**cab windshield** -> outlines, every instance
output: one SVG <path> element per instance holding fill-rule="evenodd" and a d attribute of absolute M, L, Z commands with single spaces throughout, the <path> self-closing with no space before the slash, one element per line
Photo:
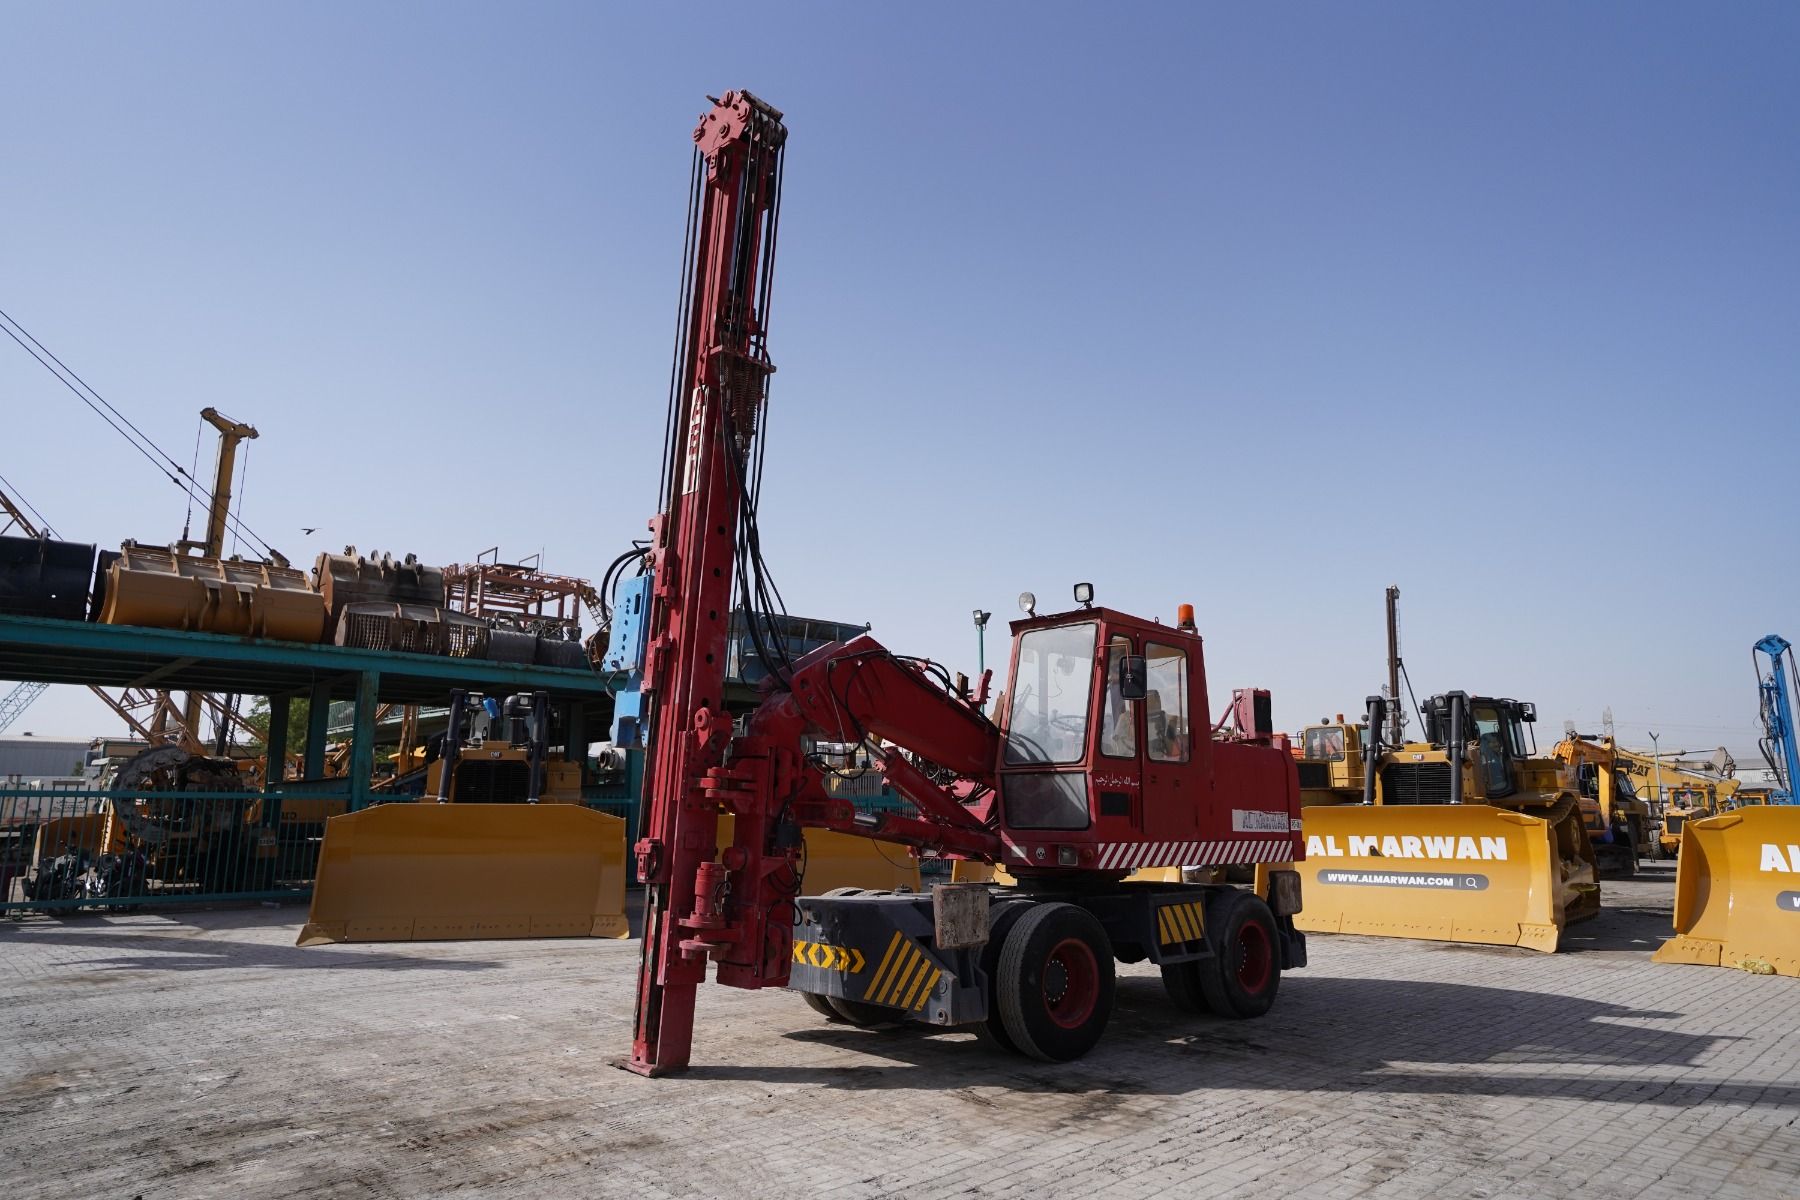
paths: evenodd
<path fill-rule="evenodd" d="M 1345 742 L 1343 728 L 1331 726 L 1308 727 L 1304 734 L 1303 755 L 1305 759 L 1317 761 L 1342 761 L 1345 756 Z"/>
<path fill-rule="evenodd" d="M 1098 627 L 1092 623 L 1031 630 L 1020 638 L 1009 703 L 1009 717 L 1005 762 L 1009 765 L 1074 763 L 1085 754 Z"/>

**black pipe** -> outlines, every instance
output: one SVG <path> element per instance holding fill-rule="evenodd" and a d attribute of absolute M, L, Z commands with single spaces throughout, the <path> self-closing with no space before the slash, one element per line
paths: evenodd
<path fill-rule="evenodd" d="M 539 802 L 544 782 L 549 717 L 547 692 L 539 691 L 532 694 L 530 710 L 530 733 L 528 803 L 535 804 Z"/>
<path fill-rule="evenodd" d="M 1449 804 L 1460 806 L 1463 802 L 1463 763 L 1465 750 L 1464 733 L 1468 696 L 1462 692 L 1453 692 L 1446 695 L 1449 708 L 1449 734 L 1447 749 L 1451 771 L 1449 794 Z"/>
<path fill-rule="evenodd" d="M 436 798 L 437 803 L 448 803 L 449 799 L 453 772 L 460 755 L 466 694 L 462 689 L 451 691 L 447 727 L 440 746 L 440 777 Z"/>
<path fill-rule="evenodd" d="M 1379 695 L 1370 695 L 1366 700 L 1368 731 L 1363 751 L 1364 762 L 1363 804 L 1374 804 L 1378 761 L 1385 746 L 1386 698 Z"/>

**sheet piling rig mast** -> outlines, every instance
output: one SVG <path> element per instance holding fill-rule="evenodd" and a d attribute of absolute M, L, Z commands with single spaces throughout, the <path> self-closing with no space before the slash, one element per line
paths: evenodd
<path fill-rule="evenodd" d="M 1013 688 L 1005 732 L 985 715 L 986 677 L 972 690 L 934 664 L 895 655 L 865 635 L 789 660 L 766 620 L 779 601 L 762 563 L 756 521 L 762 419 L 772 367 L 765 344 L 785 133 L 780 113 L 742 90 L 719 98 L 699 126 L 660 515 L 651 522 L 650 569 L 619 593 L 607 659 L 633 676 L 615 711 L 615 741 L 647 748 L 644 822 L 634 849 L 647 900 L 630 1070 L 656 1076 L 688 1065 L 697 988 L 714 962 L 718 983 L 745 988 L 792 986 L 818 1011 L 862 1025 L 904 1020 L 967 1027 L 1021 1053 L 1053 1061 L 1080 1056 L 1100 1038 L 1111 1008 L 1114 961 L 1156 961 L 1177 1007 L 1256 1017 L 1272 1005 L 1282 969 L 1304 965 L 1298 873 L 1282 867 L 1300 855 L 1298 782 L 1283 736 L 1273 732 L 1266 691 L 1237 692 L 1230 722 L 1210 723 L 1201 643 L 1186 605 L 1173 627 L 1093 606 L 1091 585 L 1076 586 L 1077 610 L 1014 622 Z M 910 847 L 923 855 L 1007 865 L 1016 888 L 971 884 L 872 893 L 849 889 L 802 900 L 804 829 L 828 829 Z M 917 811 L 862 813 L 826 788 L 823 746 L 878 747 L 884 780 Z M 767 697 L 739 728 L 722 707 L 728 624 L 735 601 L 771 677 Z M 1206 883 L 1127 883 L 1132 868 L 1155 860 L 1211 867 Z M 1231 865 L 1257 864 L 1252 890 L 1217 882 Z"/>

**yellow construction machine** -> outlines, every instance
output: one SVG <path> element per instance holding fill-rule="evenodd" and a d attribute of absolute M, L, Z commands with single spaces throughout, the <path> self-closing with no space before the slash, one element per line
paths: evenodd
<path fill-rule="evenodd" d="M 1363 798 L 1365 771 L 1363 726 L 1346 722 L 1342 713 L 1333 720 L 1325 720 L 1302 731 L 1295 749 L 1303 807 L 1360 803 Z"/>
<path fill-rule="evenodd" d="M 1601 876 L 1628 878 L 1635 875 L 1638 860 L 1656 857 L 1658 842 L 1654 820 L 1648 804 L 1639 797 L 1629 773 L 1621 760 L 1614 737 L 1581 735 L 1569 729 L 1552 754 L 1574 773 L 1584 821 Z"/>
<path fill-rule="evenodd" d="M 503 703 L 458 691 L 452 694 L 447 725 L 436 758 L 410 774 L 422 783 L 418 803 L 389 802 L 331 818 L 326 827 L 309 917 L 298 942 L 303 945 L 345 941 L 440 940 L 572 936 L 625 937 L 626 822 L 582 804 L 580 760 L 550 753 L 552 716 L 544 693 L 508 697 Z M 490 737 L 496 719 L 505 722 L 504 737 Z"/>
<path fill-rule="evenodd" d="M 1351 933 L 1555 950 L 1564 928 L 1598 913 L 1600 899 L 1595 858 L 1582 818 L 1579 796 L 1562 762 L 1536 756 L 1525 731 L 1537 718 L 1531 703 L 1451 692 L 1431 697 L 1422 708 L 1427 740 L 1388 745 L 1388 697 L 1369 697 L 1367 725 L 1325 724 L 1313 728 L 1343 733 L 1343 738 L 1302 739 L 1302 814 L 1308 854 L 1300 869 L 1306 906 L 1295 922 L 1308 932 Z M 1353 800 L 1347 785 L 1349 764 L 1357 759 L 1363 767 L 1361 794 Z M 1331 753 L 1306 758 L 1323 746 Z"/>
<path fill-rule="evenodd" d="M 1682 826 L 1674 914 L 1675 935 L 1652 956 L 1657 962 L 1737 967 L 1755 973 L 1800 977 L 1800 803 L 1800 737 L 1796 736 L 1793 699 L 1792 650 L 1787 640 L 1771 634 L 1755 644 L 1754 654 L 1767 656 L 1767 672 L 1758 659 L 1757 671 L 1765 736 L 1760 743 L 1773 781 L 1766 804 L 1740 806 L 1713 816 L 1689 820 Z"/>
<path fill-rule="evenodd" d="M 1682 829 L 1688 821 L 1702 819 L 1736 807 L 1740 781 L 1735 777 L 1708 769 L 1698 769 L 1688 760 L 1614 747 L 1620 770 L 1631 778 L 1635 791 L 1649 805 L 1657 824 L 1653 848 L 1656 858 L 1671 859 L 1678 853 Z"/>

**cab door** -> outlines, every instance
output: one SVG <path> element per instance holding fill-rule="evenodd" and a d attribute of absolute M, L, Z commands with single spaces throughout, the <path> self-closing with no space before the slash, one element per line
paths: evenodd
<path fill-rule="evenodd" d="M 1183 640 L 1150 632 L 1141 635 L 1147 687 L 1143 707 L 1141 748 L 1143 812 L 1143 836 L 1151 840 L 1176 842 L 1192 840 L 1200 836 L 1199 813 L 1203 806 L 1201 749 L 1195 745 L 1196 738 L 1210 738 L 1204 699 L 1195 694 L 1203 677 Z"/>
<path fill-rule="evenodd" d="M 1110 631 L 1102 658 L 1102 688 L 1098 705 L 1093 782 L 1093 807 L 1096 842 L 1134 841 L 1142 836 L 1144 815 L 1141 749 L 1143 742 L 1143 701 L 1125 698 L 1123 682 L 1125 660 L 1139 653 L 1136 639 L 1125 632 Z"/>

